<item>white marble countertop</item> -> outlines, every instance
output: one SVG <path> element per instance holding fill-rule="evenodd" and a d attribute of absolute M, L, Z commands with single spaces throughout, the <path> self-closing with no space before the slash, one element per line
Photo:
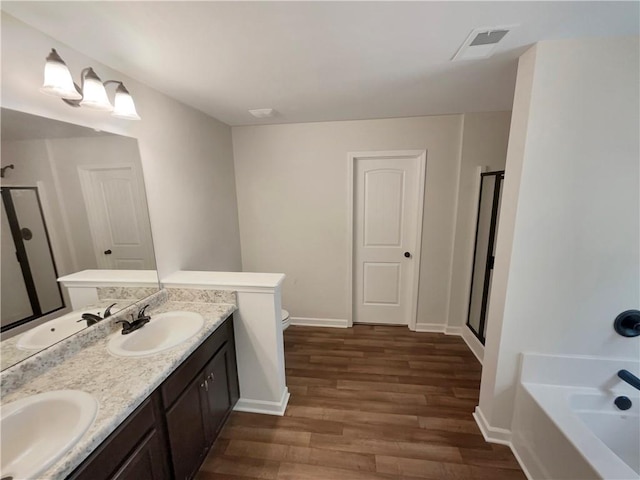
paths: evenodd
<path fill-rule="evenodd" d="M 1 353 L 0 360 L 0 370 L 3 370 L 14 365 L 35 354 L 44 349 L 43 348 L 28 350 L 18 349 L 16 345 L 22 336 L 30 330 L 25 331 L 8 339 L 0 341 L 0 349 Z M 106 299 L 85 307 L 76 311 L 79 320 L 83 313 L 94 313 L 98 315 L 102 315 L 105 308 L 115 302 L 110 299 Z M 124 303 L 128 306 L 133 301 L 129 300 L 119 300 L 119 302 Z M 116 307 L 111 309 L 114 314 L 123 309 Z M 33 327 L 34 329 L 48 322 L 44 322 Z M 59 316 L 68 315 L 75 312 L 71 311 Z M 52 318 L 50 321 L 56 320 Z"/>
<path fill-rule="evenodd" d="M 19 388 L 2 398 L 4 404 L 27 396 L 54 390 L 67 389 L 81 390 L 93 395 L 99 401 L 99 409 L 94 423 L 71 450 L 39 477 L 45 479 L 64 479 L 79 465 L 210 335 L 237 307 L 231 304 L 199 303 L 168 301 L 149 313 L 156 314 L 169 311 L 194 311 L 202 314 L 205 320 L 204 328 L 189 340 L 171 349 L 152 356 L 140 358 L 125 358 L 112 356 L 106 349 L 110 336 L 103 337 L 60 364 L 56 365 Z"/>

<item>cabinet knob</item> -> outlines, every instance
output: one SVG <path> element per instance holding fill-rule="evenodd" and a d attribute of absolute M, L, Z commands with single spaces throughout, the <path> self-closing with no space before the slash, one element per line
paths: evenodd
<path fill-rule="evenodd" d="M 213 382 L 215 378 L 213 371 L 212 374 L 211 372 L 207 378 L 211 380 Z"/>

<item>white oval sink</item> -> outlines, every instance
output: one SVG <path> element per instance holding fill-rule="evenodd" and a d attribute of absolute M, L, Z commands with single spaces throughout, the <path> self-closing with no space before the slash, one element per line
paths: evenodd
<path fill-rule="evenodd" d="M 174 347 L 191 338 L 204 327 L 204 318 L 196 312 L 174 311 L 155 315 L 151 319 L 149 323 L 134 332 L 124 335 L 119 332 L 113 335 L 107 346 L 109 352 L 115 356 L 136 357 L 152 355 Z"/>
<path fill-rule="evenodd" d="M 17 348 L 23 350 L 41 350 L 50 346 L 78 332 L 87 326 L 85 320 L 78 322 L 81 318 L 81 313 L 76 312 L 72 312 L 33 328 L 21 336 L 16 344 Z"/>
<path fill-rule="evenodd" d="M 58 390 L 30 396 L 2 406 L 0 425 L 0 459 L 0 476 L 18 479 L 27 479 L 36 478 L 72 448 L 92 424 L 98 411 L 98 402 L 93 396 L 85 392 L 73 390 Z"/>

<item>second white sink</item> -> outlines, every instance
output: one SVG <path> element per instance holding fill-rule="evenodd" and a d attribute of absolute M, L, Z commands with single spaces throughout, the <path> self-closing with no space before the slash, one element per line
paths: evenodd
<path fill-rule="evenodd" d="M 24 479 L 39 478 L 40 474 L 59 459 L 73 447 L 92 424 L 98 409 L 98 403 L 94 397 L 86 392 L 71 390 L 57 390 L 31 396 L 2 406 L 0 425 L 1 452 L 0 477 L 5 478 Z"/>
<path fill-rule="evenodd" d="M 204 319 L 199 313 L 182 311 L 173 311 L 152 316 L 150 322 L 141 328 L 131 333 L 123 335 L 119 332 L 113 335 L 108 344 L 107 349 L 112 355 L 127 357 L 138 357 L 152 355 L 174 347 L 189 339 L 199 332 L 204 327 Z"/>
<path fill-rule="evenodd" d="M 82 320 L 80 312 L 73 312 L 64 315 L 33 328 L 22 335 L 18 340 L 16 347 L 21 350 L 41 350 L 70 336 L 82 330 L 86 327 L 86 322 Z"/>

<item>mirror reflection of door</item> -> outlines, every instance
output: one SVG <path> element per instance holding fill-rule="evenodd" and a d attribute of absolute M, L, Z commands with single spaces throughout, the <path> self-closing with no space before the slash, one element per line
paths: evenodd
<path fill-rule="evenodd" d="M 1 187 L 2 211 L 1 279 L 2 283 L 1 296 L 1 327 L 2 331 L 63 308 L 65 306 L 57 278 L 57 273 L 50 242 L 38 194 L 37 187 Z"/>
<path fill-rule="evenodd" d="M 504 171 L 481 173 L 481 178 L 474 251 L 467 325 L 478 339 L 484 344 L 486 336 L 486 317 L 490 295 L 492 278 L 495 256 L 495 240 L 498 223 L 501 199 L 501 188 L 504 177 Z"/>
<path fill-rule="evenodd" d="M 155 269 L 155 262 L 142 178 L 133 164 L 124 164 L 122 165 L 95 165 L 79 167 L 80 182 L 89 220 L 89 224 L 97 262 L 99 268 L 114 269 Z"/>

